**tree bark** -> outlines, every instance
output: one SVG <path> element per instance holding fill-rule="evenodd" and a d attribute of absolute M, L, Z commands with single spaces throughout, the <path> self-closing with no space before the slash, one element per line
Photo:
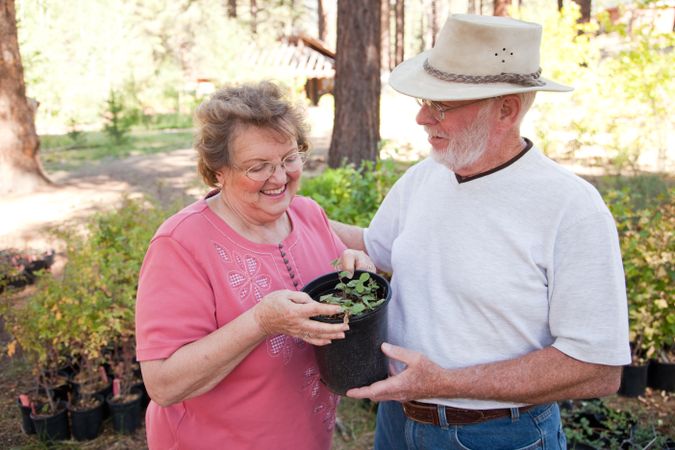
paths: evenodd
<path fill-rule="evenodd" d="M 380 43 L 381 39 L 380 26 L 381 0 L 340 0 L 338 4 L 337 26 L 336 73 L 334 93 L 335 97 L 335 116 L 328 163 L 332 167 L 339 167 L 344 161 L 358 165 L 365 160 L 374 161 L 378 158 L 380 93 L 381 89 L 380 74 Z"/>
<path fill-rule="evenodd" d="M 390 34 L 390 0 L 381 0 L 381 67 L 391 71 L 393 68 L 391 55 Z"/>
<path fill-rule="evenodd" d="M 327 15 L 325 9 L 323 0 L 317 0 L 318 12 L 318 39 L 325 43 L 327 42 Z"/>
<path fill-rule="evenodd" d="M 438 7 L 437 0 L 431 0 L 431 15 L 430 19 L 431 35 L 431 47 L 435 46 L 435 42 L 437 35 L 439 31 L 439 26 Z"/>
<path fill-rule="evenodd" d="M 397 65 L 404 61 L 404 35 L 405 23 L 404 6 L 405 0 L 396 0 L 395 7 L 395 36 L 394 65 Z"/>
<path fill-rule="evenodd" d="M 26 96 L 23 71 L 17 35 L 15 5 L 14 0 L 0 0 L 0 195 L 28 193 L 51 183 L 42 170 L 38 155 L 40 143 L 35 128 L 34 115 L 37 102 L 32 101 L 33 109 Z"/>
<path fill-rule="evenodd" d="M 229 18 L 236 18 L 237 16 L 237 0 L 228 0 L 227 5 L 227 14 Z"/>
<path fill-rule="evenodd" d="M 493 5 L 494 6 L 493 11 L 493 15 L 496 16 L 508 16 L 508 8 L 511 4 L 513 0 L 494 0 Z"/>
<path fill-rule="evenodd" d="M 258 11 L 257 0 L 250 0 L 250 10 L 251 30 L 252 34 L 257 34 L 257 13 Z"/>
<path fill-rule="evenodd" d="M 577 22 L 582 23 L 586 23 L 590 21 L 592 1 L 590 0 L 572 0 L 579 5 L 581 16 Z"/>

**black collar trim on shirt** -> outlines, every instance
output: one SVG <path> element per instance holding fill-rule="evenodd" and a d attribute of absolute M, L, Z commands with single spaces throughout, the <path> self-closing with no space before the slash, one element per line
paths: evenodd
<path fill-rule="evenodd" d="M 511 159 L 504 163 L 496 167 L 484 172 L 478 174 L 465 177 L 455 173 L 455 176 L 458 182 L 459 183 L 463 183 L 479 178 L 483 177 L 496 172 L 509 166 L 514 163 L 518 160 L 524 155 L 533 147 L 533 143 L 527 138 L 523 138 L 526 144 L 525 148 L 519 153 Z"/>

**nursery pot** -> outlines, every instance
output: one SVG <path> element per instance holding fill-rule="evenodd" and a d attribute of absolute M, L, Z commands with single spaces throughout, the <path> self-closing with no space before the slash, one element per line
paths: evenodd
<path fill-rule="evenodd" d="M 31 418 L 33 422 L 36 433 L 41 440 L 46 441 L 50 441 L 67 440 L 71 437 L 68 420 L 68 412 L 63 401 L 58 403 L 60 408 L 56 414 L 50 415 L 45 415 L 39 414 L 37 415 L 31 414 Z"/>
<path fill-rule="evenodd" d="M 102 432 L 103 415 L 105 404 L 103 397 L 97 395 L 98 405 L 92 408 L 84 410 L 80 410 L 69 407 L 72 426 L 72 435 L 77 440 L 90 440 L 95 438 Z"/>
<path fill-rule="evenodd" d="M 647 382 L 648 386 L 654 389 L 663 390 L 671 392 L 675 392 L 675 363 L 667 363 L 654 360 L 650 362 L 648 370 L 648 380 Z"/>
<path fill-rule="evenodd" d="M 137 396 L 134 399 L 123 402 L 113 401 L 113 394 L 109 394 L 106 401 L 109 408 L 113 423 L 113 429 L 120 433 L 127 434 L 131 434 L 139 427 L 141 420 L 141 411 L 142 393 L 135 389 L 131 392 Z"/>
<path fill-rule="evenodd" d="M 648 366 L 646 364 L 637 366 L 629 365 L 624 365 L 622 370 L 621 383 L 618 393 L 619 395 L 629 397 L 637 397 L 644 394 L 647 383 Z"/>
<path fill-rule="evenodd" d="M 22 431 L 26 434 L 34 434 L 36 433 L 33 422 L 31 418 L 31 408 L 22 405 L 18 397 L 16 401 L 20 409 L 21 413 L 21 420 L 22 418 L 21 427 Z"/>
<path fill-rule="evenodd" d="M 386 300 L 376 308 L 349 318 L 349 329 L 345 334 L 345 338 L 333 340 L 331 344 L 323 346 L 315 346 L 314 349 L 321 379 L 332 392 L 343 395 L 351 388 L 366 386 L 386 378 L 388 374 L 387 360 L 380 347 L 386 338 L 387 326 L 387 316 L 386 309 L 391 297 L 391 289 L 386 279 L 374 273 L 368 272 L 380 287 L 378 296 Z M 317 302 L 321 296 L 335 291 L 335 285 L 340 281 L 337 273 L 329 273 L 313 280 L 302 289 Z M 341 323 L 343 318 L 313 317 L 314 320 L 330 323 Z M 363 271 L 356 270 L 354 275 L 356 279 Z"/>

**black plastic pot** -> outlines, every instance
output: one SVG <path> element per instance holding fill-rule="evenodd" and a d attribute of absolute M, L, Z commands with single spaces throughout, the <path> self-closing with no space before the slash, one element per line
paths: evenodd
<path fill-rule="evenodd" d="M 21 420 L 22 418 L 21 427 L 22 431 L 26 434 L 34 434 L 36 433 L 33 422 L 30 416 L 31 414 L 31 408 L 22 405 L 19 399 L 15 400 L 21 412 Z"/>
<path fill-rule="evenodd" d="M 94 439 L 102 432 L 103 414 L 105 403 L 104 399 L 100 396 L 95 396 L 99 402 L 98 405 L 90 409 L 83 410 L 79 410 L 69 407 L 72 426 L 72 434 L 75 439 L 81 441 Z"/>
<path fill-rule="evenodd" d="M 646 365 L 627 365 L 623 366 L 621 381 L 621 384 L 618 393 L 619 395 L 629 397 L 637 397 L 644 394 L 647 383 L 648 366 Z"/>
<path fill-rule="evenodd" d="M 146 389 L 143 381 L 140 381 L 132 386 L 132 389 L 137 390 L 141 393 L 142 396 L 141 401 L 141 406 L 142 408 L 146 408 L 149 403 L 150 399 Z"/>
<path fill-rule="evenodd" d="M 59 403 L 60 409 L 55 415 L 37 415 L 31 414 L 31 418 L 33 422 L 36 433 L 41 441 L 54 441 L 70 439 L 70 432 L 68 418 L 68 411 L 66 408 L 65 403 L 61 402 Z"/>
<path fill-rule="evenodd" d="M 386 279 L 374 273 L 368 272 L 380 287 L 378 297 L 386 299 L 378 308 L 348 319 L 350 328 L 345 334 L 345 339 L 337 339 L 327 346 L 315 346 L 314 348 L 321 379 L 332 392 L 343 395 L 351 388 L 366 386 L 384 379 L 388 376 L 388 366 L 386 357 L 379 348 L 386 338 L 387 326 L 387 308 L 391 295 L 390 286 Z M 320 296 L 334 292 L 335 285 L 341 280 L 335 271 L 312 280 L 302 290 L 318 301 Z M 341 318 L 314 317 L 315 320 L 331 323 L 343 322 Z M 358 278 L 363 271 L 357 270 L 353 278 Z"/>
<path fill-rule="evenodd" d="M 667 363 L 654 360 L 650 362 L 648 370 L 648 378 L 647 385 L 654 389 L 663 390 L 671 392 L 675 392 L 675 363 Z"/>
<path fill-rule="evenodd" d="M 138 428 L 141 422 L 141 411 L 142 393 L 137 390 L 132 390 L 132 394 L 136 394 L 136 398 L 132 400 L 123 403 L 112 400 L 112 394 L 109 394 L 106 400 L 112 419 L 113 425 L 113 429 L 118 432 L 124 434 L 131 434 Z"/>

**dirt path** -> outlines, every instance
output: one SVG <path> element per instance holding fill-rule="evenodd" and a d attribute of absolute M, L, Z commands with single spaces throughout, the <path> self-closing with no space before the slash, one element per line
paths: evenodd
<path fill-rule="evenodd" d="M 71 172 L 49 173 L 50 178 L 57 183 L 57 187 L 26 195 L 0 198 L 0 249 L 13 247 L 46 250 L 59 244 L 50 241 L 45 231 L 50 227 L 58 227 L 78 223 L 96 211 L 114 207 L 125 194 L 132 196 L 143 194 L 157 199 L 163 204 L 168 204 L 175 200 L 197 199 L 206 189 L 196 174 L 195 152 L 191 149 L 181 149 L 165 153 L 135 156 L 123 159 L 98 162 Z M 394 93 L 389 87 L 384 87 L 382 99 L 381 135 L 383 139 L 397 141 L 402 152 L 396 157 L 405 157 L 407 148 L 426 148 L 426 137 L 422 129 L 415 125 L 414 118 L 417 108 L 415 102 L 403 96 Z M 305 172 L 311 173 L 322 170 L 330 141 L 333 120 L 332 109 L 325 106 L 306 110 L 310 126 L 311 156 Z"/>

